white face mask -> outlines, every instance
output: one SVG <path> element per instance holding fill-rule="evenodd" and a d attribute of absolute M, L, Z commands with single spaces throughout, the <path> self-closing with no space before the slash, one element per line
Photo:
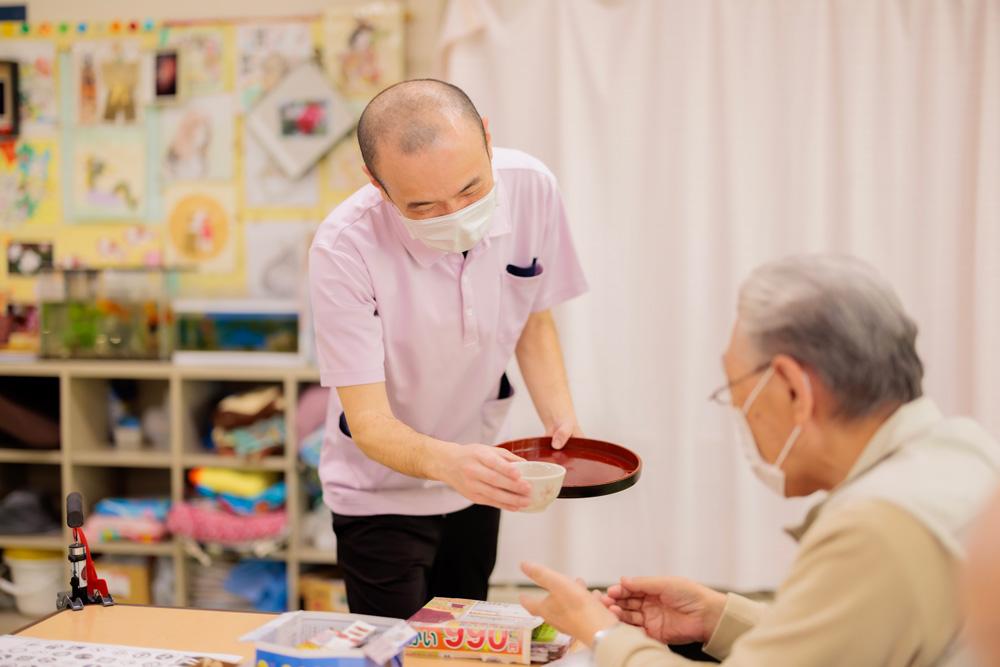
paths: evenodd
<path fill-rule="evenodd" d="M 408 218 L 400 213 L 400 218 L 412 238 L 420 241 L 429 247 L 448 252 L 464 252 L 475 246 L 487 233 L 496 205 L 496 184 L 489 193 L 477 201 L 461 209 L 450 214 L 431 218 L 416 220 Z"/>
<path fill-rule="evenodd" d="M 774 368 L 770 367 L 760 379 L 740 409 L 733 407 L 734 426 L 746 457 L 754 473 L 764 485 L 778 495 L 785 496 L 786 492 L 786 481 L 785 474 L 781 467 L 802 431 L 801 425 L 796 425 L 789 436 L 774 463 L 768 463 L 761 455 L 747 419 L 750 407 L 774 374 Z M 805 375 L 807 384 L 809 377 Z"/>

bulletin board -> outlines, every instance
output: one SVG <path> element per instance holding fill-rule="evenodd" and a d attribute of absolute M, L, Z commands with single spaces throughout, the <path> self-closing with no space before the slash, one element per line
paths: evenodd
<path fill-rule="evenodd" d="M 0 61 L 18 62 L 20 131 L 16 139 L 0 139 L 0 303 L 35 302 L 37 273 L 48 267 L 80 268 L 185 266 L 192 270 L 182 278 L 182 289 L 208 296 L 282 298 L 302 286 L 307 243 L 324 215 L 366 181 L 353 130 L 360 112 L 375 93 L 404 77 L 404 12 L 398 0 L 382 0 L 336 6 L 323 15 L 275 20 L 187 22 L 117 21 L 102 23 L 0 23 Z M 320 158 L 294 177 L 259 128 L 262 111 L 279 115 L 278 138 L 296 146 L 322 141 Z"/>

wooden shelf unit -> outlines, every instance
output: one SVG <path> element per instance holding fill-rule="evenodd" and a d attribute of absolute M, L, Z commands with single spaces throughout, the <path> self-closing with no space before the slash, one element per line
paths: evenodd
<path fill-rule="evenodd" d="M 71 491 L 83 492 L 88 511 L 102 497 L 124 495 L 165 495 L 175 502 L 185 500 L 188 469 L 207 466 L 272 471 L 282 473 L 288 488 L 286 508 L 290 526 L 288 547 L 266 558 L 287 562 L 289 610 L 299 608 L 298 578 L 302 566 L 333 564 L 336 556 L 304 545 L 300 527 L 307 509 L 297 461 L 295 408 L 302 385 L 320 382 L 318 371 L 308 367 L 187 367 L 164 362 L 45 361 L 26 363 L 0 363 L 0 377 L 53 377 L 59 392 L 61 445 L 59 450 L 41 451 L 14 448 L 0 440 L 0 468 L 11 466 L 26 467 L 50 482 L 45 489 L 61 499 Z M 285 397 L 287 438 L 284 454 L 251 461 L 208 453 L 199 446 L 197 414 L 207 414 L 208 403 L 222 391 L 260 385 L 281 386 Z M 137 380 L 140 384 L 140 404 L 168 403 L 169 445 L 161 449 L 119 450 L 110 443 L 108 432 L 107 385 L 110 380 Z M 158 543 L 92 543 L 94 555 L 130 555 L 171 557 L 175 576 L 174 605 L 188 606 L 189 567 L 194 563 L 179 539 Z M 25 548 L 64 551 L 70 540 L 70 530 L 64 527 L 61 533 L 41 535 L 0 535 L 0 548 Z"/>

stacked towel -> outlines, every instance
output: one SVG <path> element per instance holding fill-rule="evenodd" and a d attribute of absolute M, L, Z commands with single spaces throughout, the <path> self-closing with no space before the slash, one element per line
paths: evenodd
<path fill-rule="evenodd" d="M 219 403 L 213 416 L 212 442 L 219 454 L 255 458 L 278 454 L 283 451 L 286 436 L 284 411 L 285 402 L 279 387 L 265 387 L 252 391 L 228 396 Z"/>

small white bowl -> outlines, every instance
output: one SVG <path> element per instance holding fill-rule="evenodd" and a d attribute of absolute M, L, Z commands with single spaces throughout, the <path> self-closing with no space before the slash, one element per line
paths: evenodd
<path fill-rule="evenodd" d="M 523 477 L 531 486 L 531 505 L 521 510 L 523 512 L 536 513 L 545 510 L 559 494 L 565 477 L 566 471 L 565 467 L 553 463 L 533 461 L 523 461 L 513 463 Z"/>

